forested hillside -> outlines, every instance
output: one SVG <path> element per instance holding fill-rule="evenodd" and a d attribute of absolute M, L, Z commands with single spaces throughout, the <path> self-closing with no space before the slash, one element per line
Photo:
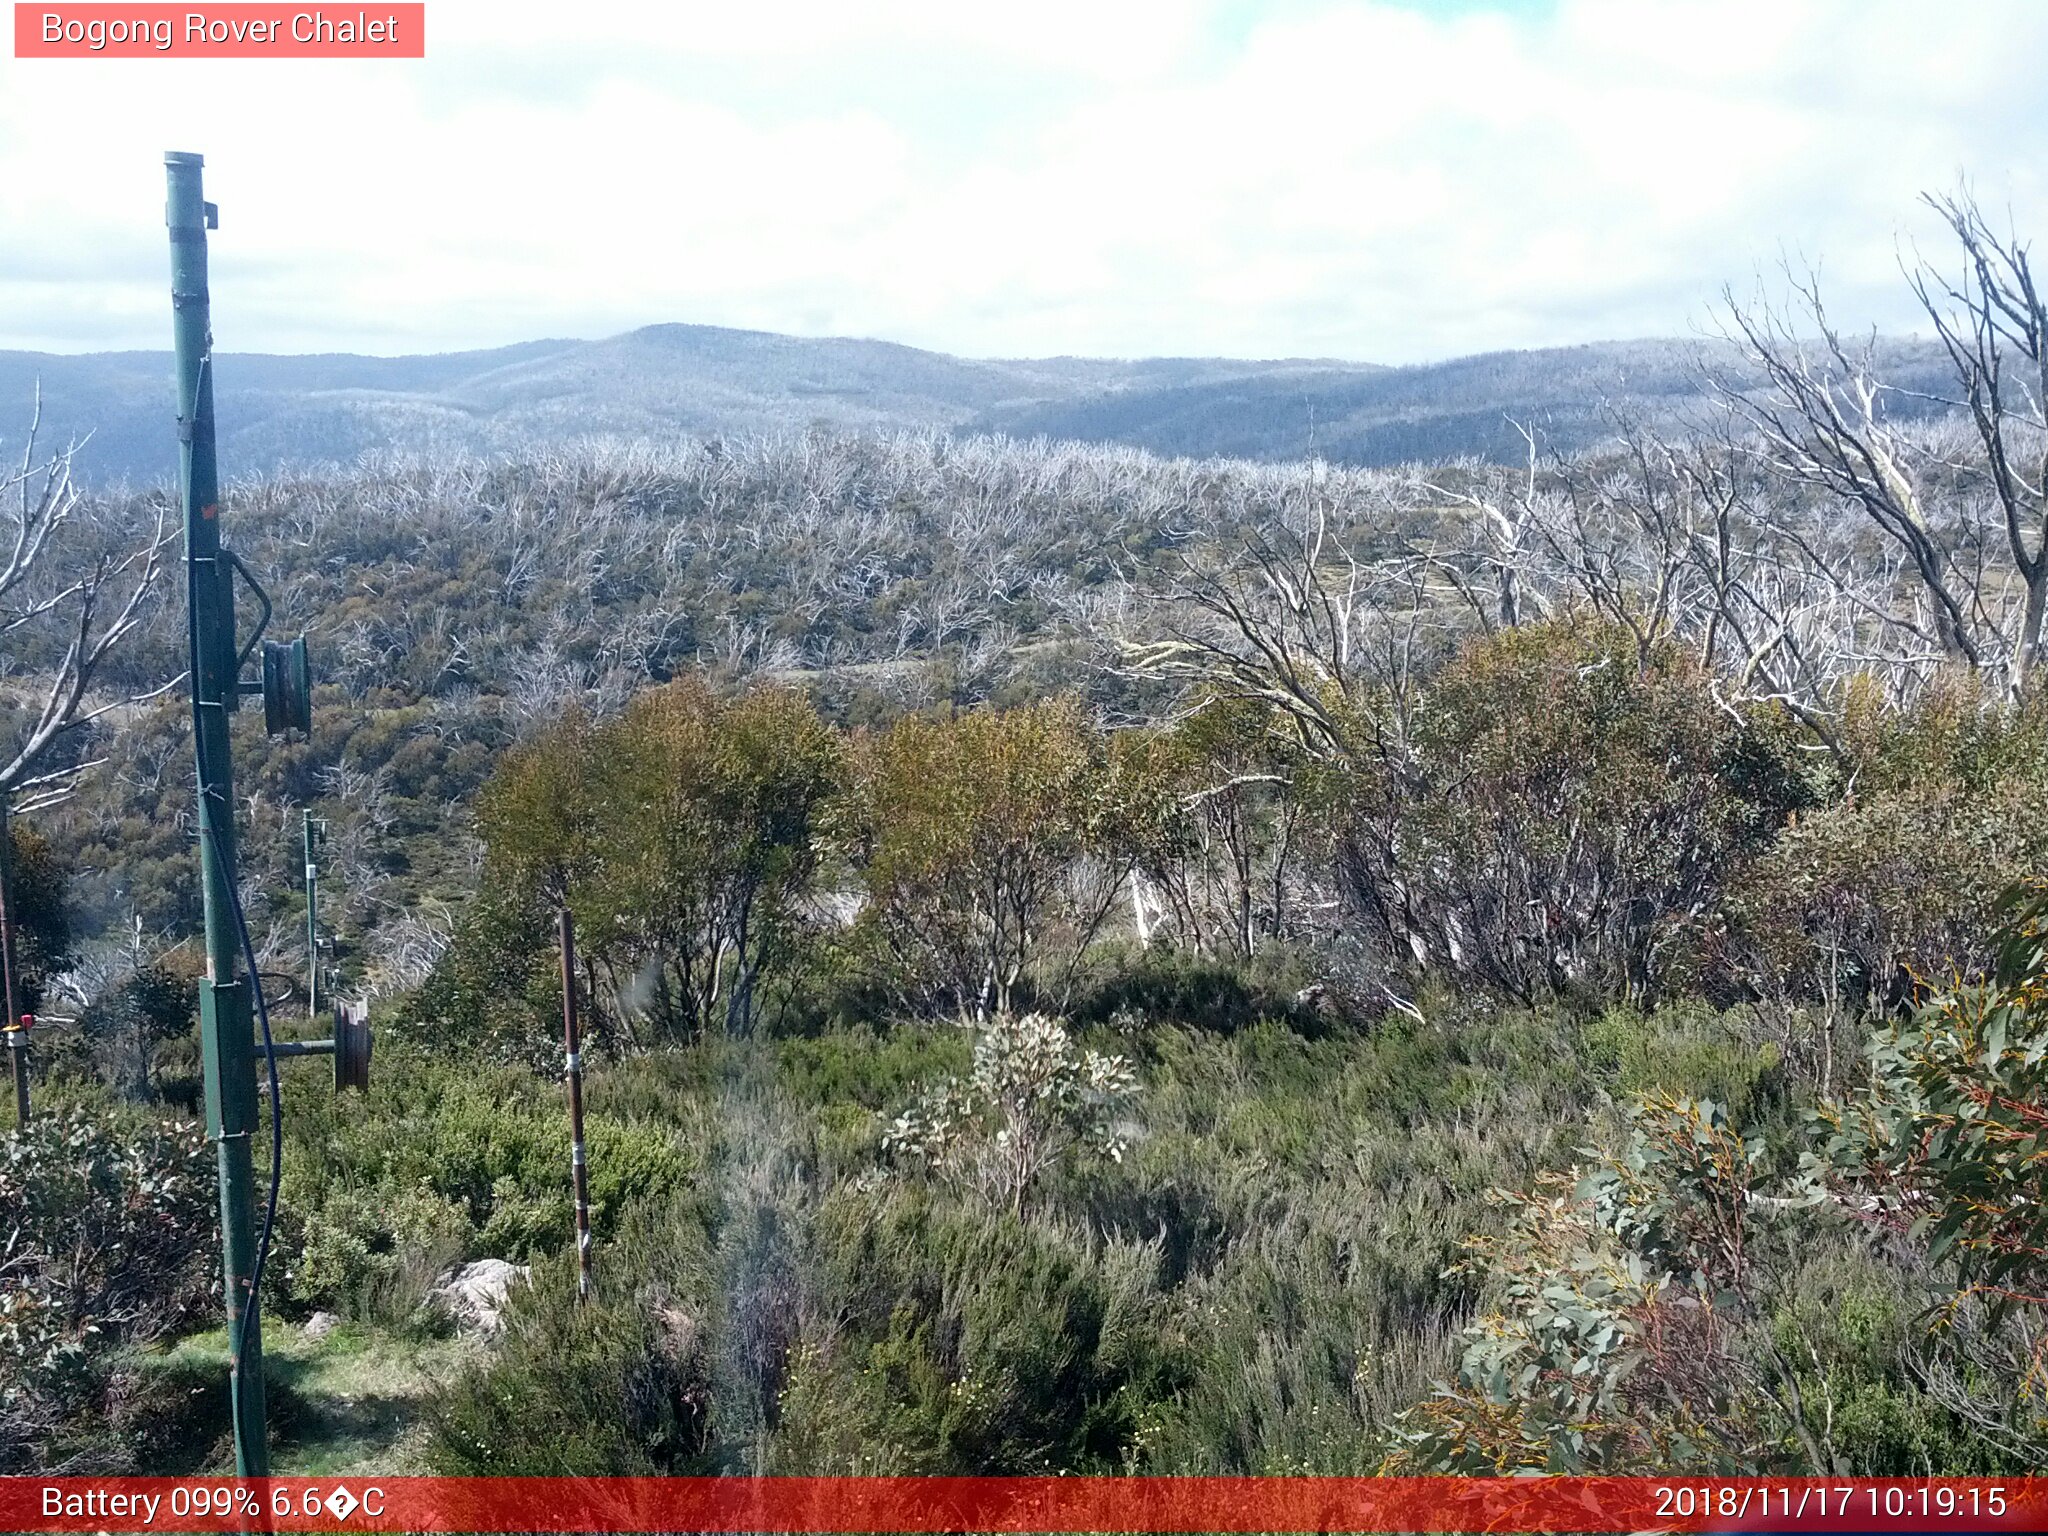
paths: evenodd
<path fill-rule="evenodd" d="M 1646 341 L 1497 354 L 1398 368 L 1329 360 L 1141 359 L 970 360 L 877 341 L 807 338 L 669 324 L 597 341 L 540 341 L 482 352 L 409 357 L 223 355 L 218 361 L 223 462 L 255 474 L 352 464 L 364 455 L 516 455 L 607 437 L 633 441 L 823 429 L 841 432 L 928 428 L 1136 446 L 1164 455 L 1281 461 L 1317 456 L 1348 465 L 1381 466 L 1471 456 L 1514 463 L 1525 454 L 1513 422 L 1540 428 L 1560 451 L 1611 442 L 1617 411 L 1674 430 L 1706 412 L 1696 360 L 1704 353 L 1748 378 L 1738 351 L 1713 341 Z M 132 353 L 71 356 L 0 352 L 0 408 L 25 413 L 40 386 L 51 431 L 92 436 L 78 472 L 95 483 L 159 484 L 173 465 L 164 417 L 168 354 Z M 1880 354 L 1893 383 L 1916 391 L 1938 377 L 1939 351 L 1926 343 L 1892 342 Z M 1921 408 L 1906 394 L 1893 405 Z"/>
<path fill-rule="evenodd" d="M 2024 1471 L 2048 1455 L 2041 1368 L 2048 771 L 2041 393 L 1989 394 L 1968 338 L 2022 367 L 1990 301 L 1955 313 L 1956 414 L 1890 408 L 1877 371 L 1899 360 L 1761 315 L 1738 316 L 1750 361 L 1698 390 L 1724 405 L 1719 436 L 1617 412 L 1601 447 L 1520 438 L 1514 461 L 1357 468 L 926 433 L 798 433 L 424 459 L 239 481 L 223 498 L 223 526 L 317 658 L 310 739 L 236 727 L 246 906 L 277 1018 L 304 1030 L 300 811 L 328 822 L 323 894 L 343 989 L 371 998 L 380 1035 L 371 1092 L 339 1097 L 303 1062 L 284 1068 L 285 1167 L 267 1308 L 279 1469 L 618 1472 Z M 191 1470 L 223 1455 L 210 1150 L 193 1128 L 196 878 L 185 707 L 180 612 L 161 587 L 92 684 L 108 712 L 64 734 L 41 766 L 59 785 L 16 823 L 36 1032 L 39 1119 L 6 1142 L 0 1468 Z M 554 923 L 570 911 L 586 1020 L 596 1295 L 576 1304 Z M 10 635 L 5 725 L 20 733 L 77 632 L 23 620 Z M 148 539 L 161 499 L 99 491 L 72 504 L 61 535 L 113 553 Z M 438 1282 L 482 1258 L 531 1266 L 482 1326 Z M 2005 248 L 1960 210 L 1954 230 L 1996 273 Z M 69 600 L 46 569 L 12 611 Z"/>

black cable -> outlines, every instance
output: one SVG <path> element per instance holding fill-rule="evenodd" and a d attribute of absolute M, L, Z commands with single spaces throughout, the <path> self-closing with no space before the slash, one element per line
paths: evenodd
<path fill-rule="evenodd" d="M 250 1280 L 249 1298 L 237 1332 L 234 1355 L 239 1363 L 251 1321 L 259 1313 L 261 1285 L 271 1246 L 281 1177 L 283 1148 L 281 1089 L 274 1041 L 254 952 L 238 891 L 232 880 L 224 880 L 251 984 L 255 1010 L 260 1021 L 266 1061 L 271 1111 L 271 1168 L 265 1215 Z M 208 821 L 207 832 L 213 843 L 217 865 L 225 872 L 226 866 L 217 829 Z"/>
<path fill-rule="evenodd" d="M 210 806 L 201 804 L 201 822 L 212 848 L 236 927 L 250 980 L 255 1010 L 261 1022 L 271 1100 L 272 1138 L 271 1176 L 264 1222 L 251 1275 L 249 1295 L 235 1333 L 233 1355 L 237 1371 L 247 1339 L 251 1320 L 259 1314 L 261 1284 L 272 1241 L 282 1165 L 281 1093 L 275 1046 L 262 987 L 239 893 L 230 872 Z M 195 748 L 201 755 L 201 785 L 205 795 L 203 757 L 206 739 L 200 690 L 199 639 L 195 622 L 199 564 L 193 557 L 187 532 L 188 671 L 191 687 Z M 198 415 L 211 363 L 210 352 L 201 359 L 199 385 L 194 394 L 193 415 Z M 231 1085 L 221 1084 L 223 1104 Z M 239 687 L 238 679 L 230 677 L 228 686 Z"/>

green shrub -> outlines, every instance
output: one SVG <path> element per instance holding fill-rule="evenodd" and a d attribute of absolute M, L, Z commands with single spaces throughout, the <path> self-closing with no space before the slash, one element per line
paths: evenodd
<path fill-rule="evenodd" d="M 1024 1473 L 1117 1471 L 1128 1464 L 1149 1407 L 1170 1395 L 1179 1377 L 1156 1312 L 1157 1247 L 1141 1243 L 1102 1243 L 912 1196 L 870 1197 L 847 1194 L 829 1198 L 819 1213 L 818 1265 L 822 1307 L 841 1324 L 796 1351 L 779 1398 L 775 1470 L 783 1472 Z"/>
<path fill-rule="evenodd" d="M 920 1082 L 937 1075 L 963 1072 L 970 1066 L 971 1044 L 967 1032 L 949 1024 L 906 1024 L 886 1030 L 865 1024 L 832 1031 L 816 1037 L 781 1041 L 775 1046 L 779 1083 L 797 1102 L 809 1105 L 861 1105 L 877 1111 L 902 1101 Z"/>
<path fill-rule="evenodd" d="M 512 1292 L 503 1335 L 490 1356 L 442 1387 L 430 1407 L 428 1459 L 436 1470 L 453 1476 L 589 1476 L 702 1474 L 720 1470 L 712 1440 L 702 1283 L 708 1271 L 697 1216 L 687 1208 L 670 1202 L 657 1220 L 645 1220 L 600 1262 L 600 1286 L 590 1302 L 578 1304 L 575 1260 L 567 1256 L 535 1265 L 532 1284 Z"/>
<path fill-rule="evenodd" d="M 1844 1242 L 1838 1234 L 1817 1235 L 1809 1254 L 1770 1322 L 1779 1355 L 1795 1364 L 1802 1399 L 1815 1404 L 1833 1470 L 1868 1476 L 1917 1476 L 1932 1467 L 1947 1475 L 1994 1474 L 2012 1465 L 1924 1385 L 1930 1364 L 1940 1373 L 1954 1368 L 1945 1343 L 1928 1335 L 1924 1288 L 1858 1244 Z"/>
<path fill-rule="evenodd" d="M 1978 976 L 1989 966 L 1998 899 L 2014 882 L 2036 875 L 2048 859 L 2048 694 L 2038 689 L 2014 704 L 1981 680 L 1944 675 L 1906 712 L 1884 709 L 1872 687 L 1852 686 L 1844 703 L 1842 729 L 1853 791 L 1831 805 L 1802 812 L 1768 850 L 1760 851 L 1738 885 L 1730 956 L 1743 980 L 1755 989 L 1841 1008 L 1895 1011 L 1957 974 Z"/>
<path fill-rule="evenodd" d="M 1860 1094 L 1815 1113 L 1807 1168 L 1818 1190 L 1842 1195 L 1872 1225 L 1900 1236 L 1952 1282 L 1938 1314 L 1951 1326 L 1980 1324 L 1990 1344 L 2016 1322 L 2029 1342 L 2013 1362 L 2017 1382 L 1979 1405 L 1979 1413 L 2037 1451 L 2048 1449 L 2048 1417 L 2038 1388 L 2039 1350 L 2030 1341 L 2048 1304 L 2048 887 L 2036 882 L 2007 892 L 1991 945 L 1995 958 L 1985 981 L 1948 988 L 1871 1042 L 1870 1081 Z"/>
<path fill-rule="evenodd" d="M 192 1032 L 196 1024 L 198 991 L 194 977 L 162 957 L 141 965 L 96 996 L 80 1017 L 78 1033 L 97 1056 L 104 1074 L 134 1100 L 148 1099 L 157 1089 L 155 1077 L 161 1047 Z"/>
<path fill-rule="evenodd" d="M 1748 872 L 1736 908 L 1741 953 L 1759 990 L 1848 1010 L 1893 1011 L 1910 1003 L 1923 986 L 1940 986 L 1956 974 L 1979 975 L 1987 964 L 1996 903 L 2004 889 L 2048 862 L 2048 779 L 2015 777 L 1981 791 L 1947 784 L 1913 784 L 1802 815 Z"/>
<path fill-rule="evenodd" d="M 483 1255 L 519 1260 L 557 1250 L 574 1237 L 574 1209 L 571 1191 L 566 1187 L 538 1196 L 525 1194 L 516 1178 L 508 1175 L 497 1180 L 492 1187 L 489 1212 L 473 1246 Z"/>
<path fill-rule="evenodd" d="M 1130 1015 L 1229 1034 L 1265 1018 L 1282 1019 L 1303 1033 L 1318 1033 L 1326 1021 L 1300 998 L 1313 970 L 1301 955 L 1277 952 L 1270 943 L 1251 961 L 1222 961 L 1162 945 L 1137 952 L 1106 968 L 1082 994 L 1071 1013 L 1079 1023 L 1099 1023 Z"/>
<path fill-rule="evenodd" d="M 1497 1196 L 1509 1216 L 1504 1230 L 1473 1238 L 1467 1267 L 1486 1282 L 1487 1306 L 1462 1333 L 1457 1378 L 1394 1424 L 1385 1470 L 1398 1473 L 1665 1472 L 1688 1466 L 1725 1472 L 1881 1475 L 2014 1471 L 2039 1461 L 2040 1416 L 1999 1418 L 1982 1378 L 2026 1354 L 2029 1339 L 2000 1356 L 1977 1330 L 1929 1331 L 1926 1276 L 1900 1261 L 1895 1246 L 1863 1243 L 1850 1209 L 1829 1208 L 1762 1135 L 1737 1131 L 1717 1105 L 1658 1095 L 1631 1109 L 1626 1137 L 1567 1174 L 1545 1173 L 1528 1194 Z"/>
<path fill-rule="evenodd" d="M 1812 797 L 1787 719 L 1772 709 L 1731 712 L 1717 699 L 1713 680 L 1690 654 L 1669 643 L 1644 651 L 1624 628 L 1552 622 L 1475 638 L 1419 691 L 1410 739 L 1361 764 L 1341 848 L 1340 873 L 1352 907 L 1389 959 L 1449 977 L 1475 980 L 1528 1002 L 1551 996 L 1653 1000 L 1684 987 L 1737 861 L 1765 846 L 1790 813 Z"/>
<path fill-rule="evenodd" d="M 1498 1194 L 1509 1216 L 1503 1232 L 1473 1238 L 1469 1266 L 1486 1280 L 1491 1303 L 1462 1333 L 1457 1378 L 1395 1425 L 1387 1470 L 1399 1473 L 1508 1474 L 1534 1472 L 1642 1474 L 1675 1470 L 1826 1473 L 1804 1415 L 1786 1407 L 1789 1369 L 1753 1346 L 1758 1323 L 1781 1290 L 1783 1248 L 1756 1200 L 1772 1171 L 1762 1138 L 1737 1132 L 1712 1103 L 1661 1098 L 1636 1106 L 1625 1142 L 1567 1173 L 1546 1173 L 1527 1194 Z"/>
<path fill-rule="evenodd" d="M 932 1084 L 888 1124 L 882 1143 L 892 1157 L 973 1190 L 1021 1215 L 1043 1179 L 1054 1173 L 1076 1150 L 1085 1148 L 1116 1162 L 1123 1157 L 1128 1134 L 1122 1120 L 1138 1096 L 1138 1082 L 1127 1059 L 1079 1047 L 1060 1022 L 1040 1014 L 994 1015 L 976 1028 L 971 1072 Z"/>
<path fill-rule="evenodd" d="M 527 895 L 488 883 L 465 912 L 452 941 L 409 1006 L 414 1019 L 401 1023 L 398 1031 L 443 1046 L 456 1041 L 466 1053 L 495 1055 L 505 1062 L 536 1068 L 559 1060 L 562 1010 L 559 968 L 550 947 L 555 930 L 543 904 Z"/>
<path fill-rule="evenodd" d="M 176 1329 L 218 1296 L 213 1157 L 199 1126 L 106 1107 L 48 1114 L 0 1140 L 0 1207 L 10 1235 L 0 1246 L 0 1472 L 48 1466 L 72 1437 L 93 1438 L 113 1349 Z"/>
<path fill-rule="evenodd" d="M 226 1330 L 222 1328 L 168 1350 L 126 1354 L 113 1365 L 104 1399 L 104 1425 L 108 1441 L 118 1449 L 122 1471 L 151 1476 L 221 1475 L 233 1471 L 233 1424 L 227 1382 Z M 266 1422 L 275 1441 L 287 1442 L 304 1421 L 305 1404 L 273 1362 L 265 1381 Z"/>
<path fill-rule="evenodd" d="M 1582 1033 L 1588 1062 L 1611 1086 L 1617 1097 L 1628 1100 L 1659 1096 L 1707 1100 L 1721 1104 L 1734 1122 L 1754 1125 L 1784 1092 L 1779 1048 L 1772 1042 L 1754 1043 L 1746 1037 L 1740 1014 L 1719 1015 L 1697 1004 L 1667 1006 L 1646 1014 L 1627 1008 L 1614 1008 L 1587 1022 Z"/>
<path fill-rule="evenodd" d="M 282 1253 L 281 1276 L 291 1299 L 306 1307 L 330 1309 L 352 1318 L 398 1324 L 412 1320 L 439 1274 L 470 1252 L 476 1235 L 464 1210 L 426 1188 L 383 1187 L 336 1191 L 303 1218 L 295 1252 Z"/>
<path fill-rule="evenodd" d="M 586 1123 L 589 1192 L 594 1229 L 601 1234 L 609 1234 L 627 1208 L 638 1201 L 659 1201 L 682 1187 L 688 1165 L 672 1131 L 664 1127 L 647 1124 L 625 1124 L 607 1117 L 591 1116 Z M 566 1133 L 558 1176 L 565 1181 L 568 1167 Z"/>

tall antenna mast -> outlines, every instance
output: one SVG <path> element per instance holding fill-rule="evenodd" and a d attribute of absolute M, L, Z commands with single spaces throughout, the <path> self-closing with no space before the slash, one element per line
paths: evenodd
<path fill-rule="evenodd" d="M 189 669 L 197 766 L 198 818 L 207 966 L 200 988 L 201 1051 L 208 1129 L 217 1149 L 234 1436 L 239 1475 L 267 1473 L 260 1288 L 275 1205 L 282 1147 L 277 1062 L 283 1058 L 328 1053 L 334 1060 L 336 1087 L 367 1087 L 370 1041 L 367 1020 L 355 1013 L 339 1021 L 332 1041 L 274 1042 L 237 886 L 230 719 L 243 694 L 261 694 L 267 732 L 310 731 L 310 672 L 304 635 L 289 643 L 262 640 L 273 606 L 250 570 L 221 539 L 206 233 L 218 225 L 217 209 L 203 199 L 201 155 L 166 153 L 178 409 L 179 487 L 185 524 Z M 260 1020 L 272 1100 L 269 1197 L 260 1238 L 255 1220 L 252 1141 L 257 1125 L 255 1021 Z M 259 603 L 253 634 L 238 644 L 233 599 L 238 578 Z M 261 681 L 240 678 L 261 644 Z"/>
<path fill-rule="evenodd" d="M 198 778 L 198 816 L 207 966 L 200 988 L 201 1049 L 208 1130 L 217 1147 L 234 1436 L 238 1475 L 262 1475 L 268 1471 L 260 1317 L 255 1305 L 256 1261 L 252 1140 L 258 1119 L 250 975 L 241 972 L 235 909 L 235 838 L 229 717 L 238 705 L 240 667 L 234 637 L 232 557 L 223 553 L 219 527 L 207 231 L 218 226 L 217 209 L 202 197 L 202 155 L 166 153 L 178 409 L 179 485 L 185 523 L 190 677 Z"/>

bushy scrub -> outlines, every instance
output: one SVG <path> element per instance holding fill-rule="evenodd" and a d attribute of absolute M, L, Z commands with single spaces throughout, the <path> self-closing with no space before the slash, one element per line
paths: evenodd
<path fill-rule="evenodd" d="M 1735 1124 L 1756 1124 L 1786 1093 L 1781 1053 L 1776 1041 L 1754 1039 L 1755 1023 L 1737 1011 L 1721 1015 L 1697 1002 L 1667 1006 L 1644 1014 L 1628 1008 L 1612 1008 L 1584 1024 L 1582 1039 L 1589 1062 L 1624 1103 L 1656 1095 L 1707 1100 L 1720 1105 Z"/>
<path fill-rule="evenodd" d="M 466 1211 L 422 1186 L 409 1189 L 385 1187 L 337 1191 L 302 1218 L 296 1250 L 285 1255 L 281 1275 L 291 1299 L 304 1306 L 330 1309 L 352 1317 L 394 1323 L 409 1323 L 442 1270 L 467 1255 L 476 1237 Z"/>
<path fill-rule="evenodd" d="M 539 1265 L 532 1285 L 514 1290 L 502 1337 L 488 1361 L 456 1379 L 439 1395 L 432 1412 L 430 1462 L 450 1475 L 603 1476 L 701 1473 L 720 1470 L 709 1456 L 708 1393 L 702 1349 L 701 1302 L 686 1290 L 704 1269 L 676 1262 L 673 1233 L 668 1241 L 606 1254 L 606 1282 L 591 1302 L 578 1303 L 573 1259 Z"/>
<path fill-rule="evenodd" d="M 1995 1443 L 1956 1410 L 1964 1403 L 1937 1384 L 1959 1383 L 1975 1372 L 1962 1355 L 1965 1333 L 1929 1334 L 1929 1277 L 1883 1261 L 1864 1246 L 1834 1233 L 1818 1234 L 1770 1324 L 1773 1344 L 1794 1372 L 1802 1401 L 1827 1405 L 1826 1444 L 1835 1466 L 1873 1475 L 1921 1475 L 1930 1466 L 1947 1475 L 1994 1474 L 2015 1464 L 2039 1463 L 2038 1453 L 2014 1454 L 2024 1442 Z"/>
<path fill-rule="evenodd" d="M 1094 1240 L 1075 1230 L 1017 1222 L 1006 1213 L 930 1200 L 914 1193 L 848 1194 L 830 1199 L 819 1212 L 816 1262 L 823 1300 L 840 1325 L 797 1349 L 779 1400 L 776 1472 L 995 1473 L 1106 1472 L 1124 1469 L 1138 1453 L 1145 1422 L 1178 1383 L 1178 1368 L 1161 1317 L 1156 1244 Z"/>
<path fill-rule="evenodd" d="M 1314 1033 L 1328 1026 L 1329 1018 L 1317 1002 L 1314 987 L 1325 957 L 1268 940 L 1251 961 L 1210 958 L 1194 950 L 1160 944 L 1115 955 L 1078 1000 L 1070 1016 L 1080 1023 L 1100 1024 L 1121 1018 L 1137 1028 L 1148 1018 L 1164 1019 L 1228 1034 L 1251 1026 L 1261 1019 L 1280 1019 L 1301 1032 Z"/>
<path fill-rule="evenodd" d="M 1869 1086 L 1843 1103 L 1823 1104 L 1815 1119 L 1808 1169 L 1818 1188 L 1839 1198 L 1859 1221 L 1916 1247 L 1948 1284 L 1937 1296 L 1937 1335 L 1957 1356 L 1937 1368 L 1948 1402 L 2004 1449 L 2040 1459 L 2048 1453 L 2048 1391 L 2037 1330 L 2048 1301 L 2048 1012 L 2048 892 L 2036 883 L 2007 893 L 1984 981 L 1947 988 L 1872 1042 Z"/>
<path fill-rule="evenodd" d="M 1992 694 L 1987 685 L 1947 676 L 1904 715 L 1880 709 L 1867 689 L 1852 689 L 1845 706 L 1850 759 L 1849 790 L 1837 802 L 1800 815 L 1744 875 L 1734 903 L 1740 954 L 1755 985 L 1764 990 L 1820 1000 L 1842 1010 L 1893 1011 L 1911 1003 L 1920 988 L 1942 986 L 1955 972 L 1978 976 L 1989 966 L 1998 899 L 2014 882 L 2038 873 L 2048 856 L 2048 700 L 2035 693 L 2016 706 Z"/>
<path fill-rule="evenodd" d="M 1900 1260 L 1897 1249 L 1861 1242 L 1870 1207 L 1836 1202 L 1807 1155 L 1804 1169 L 1757 1131 L 1741 1131 L 1713 1103 L 1653 1096 L 1631 1110 L 1627 1137 L 1568 1173 L 1546 1173 L 1524 1194 L 1497 1193 L 1509 1216 L 1504 1229 L 1471 1240 L 1467 1268 L 1485 1283 L 1490 1304 L 1461 1334 L 1457 1378 L 1394 1424 L 1387 1471 L 1491 1474 L 1534 1471 L 1650 1474 L 1682 1468 L 1745 1473 L 1904 1475 L 1934 1464 L 1948 1470 L 2014 1471 L 2038 1460 L 2042 1419 L 2014 1366 L 2016 1338 L 1972 1305 L 1977 1286 L 1949 1297 L 1963 1328 L 1929 1330 L 1929 1308 L 1939 1297 L 1930 1272 Z"/>
<path fill-rule="evenodd" d="M 394 1322 L 412 1318 L 440 1271 L 459 1261 L 484 1256 L 523 1261 L 559 1250 L 573 1240 L 567 1104 L 559 1084 L 516 1067 L 497 1066 L 404 1045 L 379 1055 L 381 1081 L 372 1096 L 338 1098 L 313 1081 L 288 1083 L 287 1150 L 280 1257 L 286 1297 L 299 1305 Z M 586 1123 L 593 1225 L 608 1237 L 634 1203 L 663 1197 L 681 1186 L 691 1166 L 675 1129 L 646 1118 L 627 1121 L 593 1108 Z M 602 1091 L 593 1084 L 592 1106 L 602 1102 Z"/>
<path fill-rule="evenodd" d="M 1527 1195 L 1502 1195 L 1510 1218 L 1504 1233 L 1473 1242 L 1473 1261 L 1492 1284 L 1496 1304 L 1463 1335 L 1457 1383 L 1411 1412 L 1396 1434 L 1393 1470 L 1498 1474 L 1522 1471 L 1636 1473 L 1691 1467 L 1724 1471 L 1831 1471 L 1797 1402 L 1791 1370 L 1773 1350 L 1757 1347 L 1760 1326 L 1785 1279 L 1785 1220 L 1770 1221 L 1755 1201 L 1773 1172 L 1762 1139 L 1736 1131 L 1711 1102 L 1660 1098 L 1637 1109 L 1627 1142 L 1571 1175 L 1546 1175 Z"/>
<path fill-rule="evenodd" d="M 1440 1281 L 1493 1178 L 1519 1175 L 1568 1150 L 1595 1086 L 1576 1070 L 1564 1020 L 1476 1011 L 1451 1030 L 1305 1036 L 1271 1022 L 1224 1037 L 1155 1020 L 1127 1039 L 1147 1064 L 1143 1114 L 1122 1116 L 1123 1161 L 1089 1155 L 1042 1179 L 1022 1210 L 945 1176 L 889 1177 L 876 1104 L 896 1112 L 910 1087 L 943 1076 L 972 1081 L 974 1031 L 909 1023 L 778 1042 L 719 1041 L 605 1068 L 605 1090 L 635 1112 L 702 1128 L 687 1201 L 636 1199 L 598 1254 L 598 1286 L 611 1323 L 601 1361 L 572 1366 L 571 1400 L 646 1379 L 676 1328 L 689 1333 L 703 1410 L 703 1465 L 767 1473 L 1049 1471 L 1369 1472 L 1385 1422 L 1426 1388 L 1473 1287 Z M 537 1351 L 501 1356 L 459 1391 L 480 1427 L 496 1393 L 542 1393 L 553 1366 Z M 616 1464 L 633 1468 L 669 1458 L 670 1419 L 661 1414 L 605 1430 L 650 1439 Z M 557 1465 L 551 1444 L 533 1453 L 532 1471 Z M 499 1438 L 497 1469 L 524 1467 Z"/>
<path fill-rule="evenodd" d="M 1340 874 L 1357 914 L 1394 959 L 1482 983 L 1529 1002 L 1548 996 L 1655 998 L 1685 980 L 1739 856 L 1761 849 L 1811 790 L 1796 765 L 1790 723 L 1767 708 L 1732 712 L 1717 699 L 1711 678 L 1692 656 L 1668 643 L 1644 651 L 1623 628 L 1550 623 L 1477 638 L 1419 690 L 1406 742 L 1385 746 L 1360 778 L 1340 852 Z"/>
<path fill-rule="evenodd" d="M 1139 1093 L 1136 1075 L 1125 1058 L 1079 1047 L 1060 1020 L 1032 1013 L 1013 1016 L 999 1013 L 975 1028 L 972 1069 L 965 1078 L 948 1078 L 928 1088 L 888 1126 L 883 1146 L 897 1158 L 980 1193 L 986 1200 L 1021 1214 L 1042 1180 L 1075 1151 L 1085 1149 L 1119 1162 L 1127 1144 L 1122 1120 Z"/>
<path fill-rule="evenodd" d="M 0 1140 L 0 1205 L 11 1236 L 0 1247 L 0 1471 L 31 1471 L 73 1452 L 118 1468 L 119 1446 L 92 1443 L 94 1422 L 114 1350 L 182 1326 L 218 1294 L 213 1159 L 201 1127 L 102 1106 L 50 1115 Z"/>
<path fill-rule="evenodd" d="M 970 1012 L 1003 1011 L 1023 1005 L 1033 984 L 1055 999 L 1067 996 L 1086 948 L 1103 928 L 1137 854 L 1135 827 L 1151 784 L 1133 761 L 1118 753 L 1072 701 L 1054 701 L 1009 710 L 908 717 L 854 741 L 853 851 L 868 903 L 862 919 L 901 994 L 931 1008 Z"/>
<path fill-rule="evenodd" d="M 82 1013 L 78 1030 L 102 1064 L 102 1069 L 135 1101 L 147 1100 L 156 1089 L 156 1070 L 161 1047 L 190 1033 L 196 1025 L 196 978 L 167 956 L 141 963 L 100 992 Z"/>

